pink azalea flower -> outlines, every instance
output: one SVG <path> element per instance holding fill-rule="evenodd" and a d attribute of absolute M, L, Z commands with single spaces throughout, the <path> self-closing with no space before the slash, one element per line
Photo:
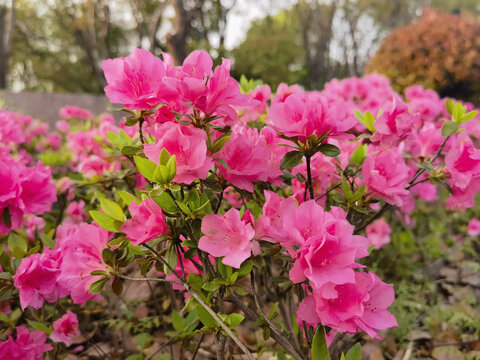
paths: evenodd
<path fill-rule="evenodd" d="M 251 225 L 247 224 L 241 220 L 238 210 L 232 208 L 223 215 L 206 215 L 203 219 L 201 228 L 203 235 L 199 241 L 198 248 L 215 257 L 224 257 L 221 262 L 235 268 L 239 268 L 244 261 L 251 256 L 252 250 L 252 243 L 255 233 Z"/>
<path fill-rule="evenodd" d="M 162 81 L 165 75 L 165 66 L 162 60 L 156 58 L 149 51 L 141 49 L 136 49 L 129 56 L 106 60 L 101 64 L 108 84 L 105 88 L 105 93 L 112 103 L 117 104 L 121 104 L 130 109 L 144 110 L 152 108 L 162 102 L 159 95 L 162 85 Z"/>
<path fill-rule="evenodd" d="M 61 120 L 56 122 L 56 128 L 61 132 L 65 134 L 70 130 L 70 126 L 68 122 L 64 120 Z"/>
<path fill-rule="evenodd" d="M 283 103 L 290 95 L 295 94 L 300 94 L 304 93 L 300 86 L 296 84 L 289 86 L 285 83 L 280 83 L 277 88 L 276 91 L 275 95 L 272 100 L 272 104 L 279 103 Z"/>
<path fill-rule="evenodd" d="M 68 119 L 75 118 L 84 120 L 88 120 L 93 119 L 93 115 L 90 111 L 74 106 L 66 106 L 60 109 L 60 117 L 64 119 Z"/>
<path fill-rule="evenodd" d="M 280 169 L 280 164 L 281 160 L 274 151 L 276 144 L 268 144 L 264 132 L 260 133 L 255 129 L 238 125 L 233 128 L 231 137 L 220 152 L 214 155 L 225 161 L 229 168 L 225 168 L 221 163 L 216 163 L 222 175 L 229 183 L 239 188 L 250 192 L 254 192 L 253 182 L 260 181 L 265 181 L 276 182 L 282 173 Z"/>
<path fill-rule="evenodd" d="M 389 243 L 390 243 L 390 235 L 392 231 L 390 227 L 384 219 L 380 217 L 380 219 L 374 222 L 366 228 L 366 232 L 367 238 L 369 242 L 369 245 L 375 245 L 375 249 L 378 249 Z"/>
<path fill-rule="evenodd" d="M 53 331 L 50 336 L 50 339 L 55 342 L 63 342 L 66 346 L 70 346 L 73 341 L 73 337 L 80 336 L 80 332 L 78 320 L 77 315 L 69 310 L 59 319 L 53 323 Z"/>
<path fill-rule="evenodd" d="M 258 120 L 259 116 L 263 115 L 267 109 L 267 103 L 271 97 L 271 88 L 266 84 L 256 87 L 250 94 L 251 99 L 255 100 L 259 102 L 259 104 L 253 107 L 246 108 L 246 112 L 242 117 L 242 121 L 245 122 L 254 121 Z"/>
<path fill-rule="evenodd" d="M 157 205 L 153 199 L 147 198 L 139 204 L 134 200 L 129 206 L 129 211 L 133 218 L 128 220 L 121 226 L 121 231 L 125 233 L 127 238 L 135 245 L 138 245 L 152 240 L 158 237 L 165 235 L 169 232 L 169 228 L 165 222 L 165 216 L 162 212 L 161 208 Z"/>
<path fill-rule="evenodd" d="M 475 205 L 475 196 L 480 190 L 480 176 L 472 178 L 468 186 L 464 189 L 460 188 L 455 185 L 450 185 L 453 191 L 453 195 L 451 194 L 447 200 L 445 204 L 448 209 L 455 210 L 461 210 L 471 208 Z"/>
<path fill-rule="evenodd" d="M 28 214 L 41 214 L 50 210 L 52 205 L 57 199 L 56 192 L 56 188 L 52 180 L 50 167 L 45 167 L 40 161 L 35 167 L 23 169 L 21 174 L 19 200 L 21 208 Z"/>
<path fill-rule="evenodd" d="M 46 248 L 43 254 L 37 253 L 22 259 L 19 267 L 13 277 L 15 287 L 19 290 L 21 307 L 23 311 L 28 306 L 38 309 L 43 305 L 44 301 L 50 302 L 54 302 L 67 294 L 64 288 L 56 283 L 60 273 L 60 264 L 57 252 Z"/>
<path fill-rule="evenodd" d="M 448 173 L 450 175 L 449 184 L 463 190 L 469 185 L 473 177 L 477 177 L 480 176 L 480 149 L 476 149 L 472 141 L 466 136 L 459 136 L 454 138 L 449 150 L 445 157 L 445 166 Z"/>
<path fill-rule="evenodd" d="M 85 202 L 82 200 L 78 201 L 74 201 L 69 204 L 65 210 L 66 218 L 64 221 L 64 223 L 80 224 L 88 219 L 88 216 L 85 210 Z"/>
<path fill-rule="evenodd" d="M 291 240 L 291 244 L 301 245 L 296 252 L 296 260 L 290 272 L 291 282 L 298 283 L 308 279 L 312 287 L 319 288 L 328 282 L 336 284 L 343 284 L 355 282 L 353 269 L 361 266 L 355 262 L 356 258 L 367 256 L 368 242 L 363 236 L 353 235 L 354 228 L 346 220 L 346 214 L 341 208 L 335 208 L 330 212 L 326 212 L 312 200 L 302 204 L 285 218 L 285 229 Z"/>
<path fill-rule="evenodd" d="M 285 222 L 286 217 L 297 208 L 297 202 L 292 198 L 281 198 L 277 193 L 267 190 L 264 192 L 266 200 L 263 207 L 263 211 L 258 218 L 255 225 L 255 238 L 275 243 L 283 243 L 289 239 L 286 235 Z"/>
<path fill-rule="evenodd" d="M 472 236 L 476 236 L 480 234 L 480 222 L 478 219 L 474 218 L 469 222 L 467 230 L 467 235 Z"/>
<path fill-rule="evenodd" d="M 89 293 L 89 288 L 95 281 L 99 280 L 99 276 L 90 275 L 92 271 L 97 270 L 109 271 L 103 261 L 102 252 L 107 246 L 110 239 L 109 232 L 94 225 L 83 223 L 78 225 L 69 224 L 64 226 L 59 232 L 57 240 L 56 250 L 62 257 L 60 268 L 60 274 L 57 280 L 60 285 L 67 289 L 72 299 L 75 304 L 82 304 L 89 300 L 98 297 Z"/>
<path fill-rule="evenodd" d="M 223 59 L 222 64 L 216 67 L 211 78 L 207 83 L 208 91 L 206 95 L 196 99 L 193 106 L 198 109 L 208 116 L 218 116 L 222 117 L 221 121 L 215 121 L 223 125 L 231 125 L 239 119 L 238 115 L 233 106 L 254 106 L 258 104 L 258 101 L 250 99 L 248 94 L 241 94 L 237 81 L 230 76 L 231 61 Z"/>
<path fill-rule="evenodd" d="M 378 117 L 374 123 L 375 131 L 370 140 L 373 142 L 380 142 L 380 145 L 384 148 L 388 148 L 397 146 L 399 142 L 411 132 L 412 127 L 418 116 L 409 114 L 407 105 L 398 97 L 394 97 L 393 102 L 388 102 L 384 105 L 382 114 Z"/>
<path fill-rule="evenodd" d="M 277 131 L 289 137 L 295 137 L 304 143 L 310 135 L 316 135 L 319 137 L 326 134 L 331 137 L 346 137 L 345 132 L 352 128 L 356 123 L 354 119 L 347 117 L 344 109 L 328 103 L 327 99 L 321 95 L 313 93 L 307 93 L 302 95 L 293 94 L 287 97 L 285 102 L 272 104 L 266 119 L 266 123 Z"/>
<path fill-rule="evenodd" d="M 120 170 L 121 164 L 117 161 L 110 162 L 96 155 L 91 155 L 80 162 L 78 166 L 78 170 L 88 176 L 96 175 L 102 177 L 104 176 L 105 172 L 115 172 Z"/>
<path fill-rule="evenodd" d="M 297 317 L 299 321 L 304 321 L 309 325 L 316 325 L 320 323 L 333 328 L 335 332 L 347 332 L 352 334 L 360 330 L 364 331 L 372 337 L 381 339 L 380 335 L 375 331 L 398 326 L 395 318 L 387 309 L 394 300 L 393 286 L 383 283 L 373 272 L 365 273 L 355 272 L 355 282 L 351 283 L 336 285 L 329 282 L 319 289 L 313 289 L 313 294 L 306 297 L 297 310 Z"/>
<path fill-rule="evenodd" d="M 4 342 L 0 342 L 0 354 L 2 355 L 2 359 L 9 360 L 43 360 L 43 353 L 55 349 L 50 345 L 45 343 L 47 335 L 44 332 L 35 330 L 31 332 L 24 326 L 19 326 L 16 328 L 17 332 L 17 336 L 15 341 L 10 333 L 8 337 L 8 340 Z"/>
<path fill-rule="evenodd" d="M 186 126 L 171 122 L 166 122 L 159 127 L 156 132 L 157 142 L 153 145 L 145 145 L 145 153 L 148 158 L 158 164 L 160 153 L 164 147 L 170 154 L 176 156 L 177 172 L 173 182 L 190 184 L 197 179 L 207 179 L 209 170 L 213 167 L 213 160 L 207 156 L 206 135 L 203 130 L 190 126 Z"/>
<path fill-rule="evenodd" d="M 382 197 L 387 203 L 402 206 L 403 202 L 403 197 L 409 193 L 405 188 L 408 184 L 410 168 L 406 165 L 399 148 L 392 148 L 375 154 L 368 154 L 362 168 L 362 172 L 364 183 L 367 187 L 367 194 L 376 197 Z"/>
<path fill-rule="evenodd" d="M 6 207 L 10 204 L 16 204 L 18 195 L 20 191 L 19 180 L 19 167 L 15 166 L 15 165 L 10 156 L 0 157 L 0 208 Z"/>

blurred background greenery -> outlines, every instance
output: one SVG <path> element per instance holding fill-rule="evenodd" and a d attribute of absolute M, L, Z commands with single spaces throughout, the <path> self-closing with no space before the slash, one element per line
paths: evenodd
<path fill-rule="evenodd" d="M 299 83 L 307 89 L 319 89 L 330 79 L 364 75 L 365 71 L 383 73 L 390 78 L 394 87 L 400 91 L 411 84 L 420 83 L 443 94 L 477 102 L 480 86 L 480 1 L 474 0 L 222 0 L 0 0 L 0 88 L 16 91 L 67 92 L 101 93 L 105 84 L 101 66 L 102 59 L 128 55 L 136 46 L 146 48 L 160 56 L 162 51 L 170 52 L 179 64 L 192 49 L 207 49 L 218 64 L 222 57 L 233 58 L 233 75 L 238 78 L 242 75 L 263 80 L 275 89 L 280 82 Z"/>

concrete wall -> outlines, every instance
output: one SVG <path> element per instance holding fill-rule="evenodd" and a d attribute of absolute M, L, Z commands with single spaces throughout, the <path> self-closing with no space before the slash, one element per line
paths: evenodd
<path fill-rule="evenodd" d="M 66 105 L 77 106 L 88 110 L 95 114 L 107 112 L 106 109 L 107 99 L 105 95 L 84 94 L 50 93 L 24 92 L 18 93 L 14 93 L 7 91 L 0 91 L 0 99 L 5 101 L 3 108 L 10 111 L 15 111 L 49 123 L 53 125 L 56 121 L 60 119 L 59 114 L 59 110 Z M 120 115 L 118 112 L 115 117 L 120 119 Z"/>

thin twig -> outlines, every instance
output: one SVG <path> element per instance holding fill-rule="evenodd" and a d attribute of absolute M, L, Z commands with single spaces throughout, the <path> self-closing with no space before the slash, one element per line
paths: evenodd
<path fill-rule="evenodd" d="M 274 332 L 271 332 L 271 337 L 290 354 L 297 360 L 306 360 L 306 357 L 303 356 L 303 354 L 297 352 L 297 351 L 285 337 L 278 334 Z M 230 296 L 230 300 L 238 307 L 242 310 L 249 319 L 255 321 L 259 319 L 258 315 L 241 301 L 235 294 L 231 293 Z"/>
<path fill-rule="evenodd" d="M 169 283 L 173 283 L 181 285 L 183 284 L 177 281 L 171 280 L 170 280 L 163 278 L 134 278 L 123 275 L 117 275 L 119 278 L 130 281 L 139 282 L 145 281 L 150 282 L 150 281 L 155 282 Z"/>
<path fill-rule="evenodd" d="M 184 287 L 186 291 L 190 293 L 197 301 L 215 320 L 218 324 L 240 348 L 244 353 L 250 360 L 256 360 L 248 349 L 238 338 L 230 329 L 218 316 L 204 301 L 190 286 L 189 284 L 184 281 L 181 276 L 177 274 L 171 266 L 156 252 L 153 248 L 146 244 L 141 244 L 155 253 L 158 259 L 169 268 L 176 277 L 180 280 L 180 284 Z"/>

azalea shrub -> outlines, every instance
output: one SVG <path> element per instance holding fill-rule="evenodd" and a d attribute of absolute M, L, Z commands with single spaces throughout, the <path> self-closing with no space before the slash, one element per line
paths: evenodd
<path fill-rule="evenodd" d="M 216 68 L 207 52 L 194 50 L 180 66 L 174 66 L 168 53 L 161 60 L 145 50 L 137 49 L 129 57 L 106 60 L 103 65 L 111 108 L 124 111 L 126 117 L 118 124 L 110 114 L 96 116 L 84 109 L 65 107 L 54 131 L 32 118 L 0 110 L 0 131 L 0 301 L 0 354 L 7 359 L 63 358 L 70 354 L 128 359 L 211 358 L 226 359 L 238 353 L 251 360 L 266 352 L 281 359 L 328 359 L 344 335 L 360 333 L 380 340 L 385 331 L 398 325 L 390 307 L 395 301 L 394 287 L 369 268 L 369 257 L 386 249 L 395 233 L 389 223 L 392 217 L 406 230 L 418 226 L 412 214 L 418 206 L 444 209 L 454 214 L 474 206 L 476 193 L 480 191 L 480 118 L 471 104 L 440 98 L 435 92 L 416 86 L 408 88 L 404 99 L 392 90 L 387 79 L 379 75 L 331 81 L 322 91 L 305 91 L 297 85 L 280 84 L 273 95 L 269 86 L 244 79 L 239 83 L 230 76 L 230 62 L 226 59 Z M 342 358 L 360 359 L 360 344 L 343 350 Z M 468 226 L 469 236 L 480 233 L 477 219 Z M 99 340 L 111 345 L 106 348 L 95 345 Z"/>

